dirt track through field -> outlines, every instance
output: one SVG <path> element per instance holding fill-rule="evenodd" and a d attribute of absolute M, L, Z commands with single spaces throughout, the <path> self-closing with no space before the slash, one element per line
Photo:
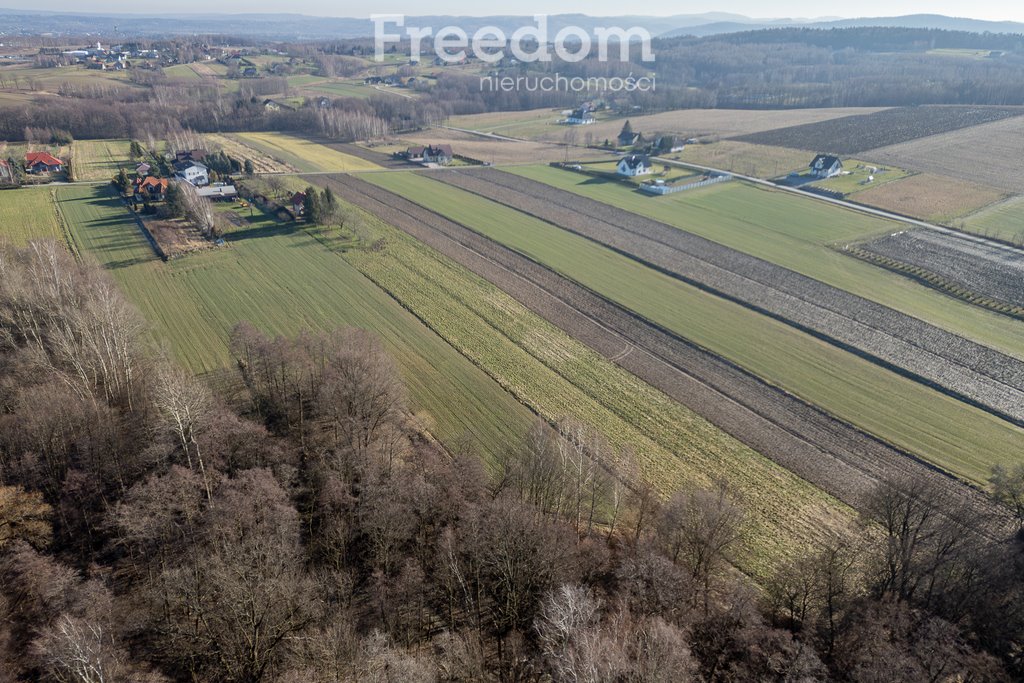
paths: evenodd
<path fill-rule="evenodd" d="M 648 321 L 514 251 L 492 241 L 466 227 L 388 191 L 351 176 L 317 176 L 316 181 L 326 181 L 339 196 L 377 216 L 452 259 L 503 290 L 538 315 L 699 414 L 750 447 L 855 508 L 861 508 L 874 483 L 885 477 L 902 474 L 930 479 L 947 491 L 951 506 L 958 502 L 993 515 L 992 533 L 1010 532 L 1009 515 L 980 492 L 960 483 L 911 456 L 876 439 L 777 388 L 683 338 Z"/>
<path fill-rule="evenodd" d="M 511 207 L 596 242 L 697 287 L 766 314 L 896 372 L 1018 424 L 1024 425 L 1024 362 L 968 340 L 907 315 L 771 263 L 679 229 L 551 186 L 494 169 L 474 169 L 465 171 L 432 173 L 429 177 Z"/>

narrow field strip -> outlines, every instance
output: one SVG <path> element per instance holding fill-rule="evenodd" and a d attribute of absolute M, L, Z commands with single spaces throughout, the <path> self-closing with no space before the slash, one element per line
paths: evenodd
<path fill-rule="evenodd" d="M 870 303 L 780 267 L 666 225 L 617 211 L 605 211 L 605 205 L 509 175 L 487 170 L 429 174 L 430 178 L 497 202 L 598 243 L 654 269 L 783 322 L 874 363 L 1022 426 L 1024 421 L 1024 363 L 984 348 L 970 349 L 968 343 L 941 330 L 903 319 L 897 312 Z M 537 197 L 533 191 L 549 193 Z"/>
<path fill-rule="evenodd" d="M 735 182 L 662 198 L 651 198 L 611 183 L 588 181 L 575 174 L 548 167 L 533 166 L 510 168 L 504 173 L 600 202 L 612 213 L 625 212 L 670 226 L 777 265 L 1009 355 L 1024 359 L 1024 325 L 960 302 L 903 278 L 841 255 L 832 247 L 880 236 L 902 229 L 903 225 L 793 194 Z M 913 178 L 884 186 L 897 187 Z M 548 196 L 543 187 L 536 190 L 539 196 Z"/>
<path fill-rule="evenodd" d="M 233 136 L 246 144 L 254 147 L 270 156 L 303 172 L 347 172 L 379 170 L 381 166 L 362 158 L 344 153 L 332 148 L 304 138 L 277 132 L 258 132 L 256 133 L 238 133 Z"/>
<path fill-rule="evenodd" d="M 383 250 L 352 250 L 342 255 L 532 408 L 551 422 L 570 416 L 597 427 L 616 447 L 633 449 L 642 462 L 643 475 L 665 495 L 684 485 L 709 485 L 714 472 L 722 472 L 754 512 L 758 532 L 751 535 L 765 540 L 746 568 L 756 573 L 789 554 L 792 543 L 804 547 L 850 521 L 849 510 L 816 488 L 735 440 L 696 414 L 551 325 L 498 288 L 431 249 L 368 215 L 363 229 L 371 240 L 385 240 Z"/>
<path fill-rule="evenodd" d="M 788 326 L 711 295 L 641 265 L 596 244 L 495 203 L 413 174 L 368 174 L 364 179 L 434 210 L 524 254 L 658 324 L 713 351 L 832 414 L 970 481 L 985 482 L 992 464 L 1018 462 L 1022 456 L 1019 447 L 1024 432 L 1006 422 L 815 339 Z"/>

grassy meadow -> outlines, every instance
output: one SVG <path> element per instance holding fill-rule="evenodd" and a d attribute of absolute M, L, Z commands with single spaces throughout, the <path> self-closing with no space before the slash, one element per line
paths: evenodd
<path fill-rule="evenodd" d="M 129 213 L 105 188 L 78 186 L 58 190 L 58 206 L 68 220 L 76 244 L 107 267 L 152 325 L 154 335 L 179 361 L 197 373 L 219 371 L 231 366 L 227 345 L 230 330 L 243 319 L 270 334 L 293 334 L 303 329 L 327 331 L 348 324 L 378 333 L 398 364 L 409 387 L 412 406 L 435 435 L 452 444 L 464 438 L 479 445 L 489 459 L 516 443 L 531 421 L 531 413 L 485 374 L 348 264 L 303 230 L 277 222 L 257 212 L 250 227 L 230 233 L 228 246 L 166 263 L 157 259 Z"/>
<path fill-rule="evenodd" d="M 52 197 L 53 189 L 46 187 L 22 187 L 24 188 L 0 190 L 0 240 L 8 240 L 17 246 L 22 246 L 32 239 L 49 238 L 63 240 L 64 236 Z"/>
<path fill-rule="evenodd" d="M 129 159 L 130 140 L 77 140 L 72 143 L 72 168 L 75 181 L 108 181 L 116 175 L 120 168 L 125 168 L 126 172 L 133 173 L 136 164 Z"/>
<path fill-rule="evenodd" d="M 330 148 L 308 139 L 277 132 L 261 132 L 257 133 L 239 133 L 232 136 L 245 144 L 254 147 L 262 152 L 303 172 L 345 172 L 379 170 L 379 166 L 371 162 Z"/>

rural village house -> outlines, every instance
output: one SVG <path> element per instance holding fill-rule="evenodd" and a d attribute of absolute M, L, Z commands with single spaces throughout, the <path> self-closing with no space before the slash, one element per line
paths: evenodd
<path fill-rule="evenodd" d="M 59 172 L 63 169 L 63 162 L 59 159 L 46 152 L 28 152 L 25 157 L 25 171 L 35 174 Z"/>
<path fill-rule="evenodd" d="M 423 151 L 423 162 L 441 165 L 447 165 L 451 163 L 453 159 L 453 153 L 451 145 L 442 144 L 440 145 L 431 145 L 426 147 Z"/>
<path fill-rule="evenodd" d="M 197 187 L 205 186 L 209 184 L 209 171 L 207 167 L 197 161 L 181 161 L 174 164 L 175 176 L 183 179 Z"/>
<path fill-rule="evenodd" d="M 572 125 L 587 125 L 595 123 L 595 119 L 589 110 L 581 108 L 572 111 L 564 121 L 565 124 Z"/>
<path fill-rule="evenodd" d="M 8 162 L 5 160 L 0 159 L 0 184 L 10 184 L 14 182 L 14 175 L 13 170 Z"/>
<path fill-rule="evenodd" d="M 623 157 L 619 162 L 617 168 L 617 173 L 622 176 L 631 177 L 635 177 L 652 173 L 653 169 L 650 158 L 645 155 L 633 154 Z"/>
<path fill-rule="evenodd" d="M 624 125 L 617 138 L 618 146 L 623 147 L 631 147 L 638 144 L 641 144 L 643 140 L 642 134 L 634 132 L 632 128 L 629 120 L 627 120 Z"/>
<path fill-rule="evenodd" d="M 684 151 L 686 145 L 686 141 L 679 137 L 671 135 L 661 135 L 656 137 L 652 146 L 654 153 L 661 154 L 675 153 Z"/>
<path fill-rule="evenodd" d="M 189 161 L 201 162 L 205 159 L 207 152 L 201 149 L 196 149 L 192 150 L 180 151 L 175 154 L 175 163 Z"/>
<path fill-rule="evenodd" d="M 153 201 L 161 201 L 165 198 L 169 182 L 167 178 L 156 178 L 151 176 L 137 181 L 135 187 L 135 196 Z"/>
<path fill-rule="evenodd" d="M 150 164 L 143 162 L 138 165 L 135 170 L 136 175 L 140 177 L 144 177 L 148 175 L 152 169 Z"/>
<path fill-rule="evenodd" d="M 292 206 L 292 210 L 295 215 L 301 215 L 304 211 L 304 206 L 306 199 L 306 194 L 303 192 L 296 192 L 291 196 L 290 202 Z"/>
<path fill-rule="evenodd" d="M 444 143 L 439 145 L 417 146 L 409 147 L 402 155 L 407 161 L 428 164 L 447 165 L 451 163 L 454 157 L 452 146 Z"/>
<path fill-rule="evenodd" d="M 841 160 L 835 156 L 822 154 L 815 157 L 809 166 L 812 175 L 822 179 L 834 177 L 842 173 L 843 167 Z"/>

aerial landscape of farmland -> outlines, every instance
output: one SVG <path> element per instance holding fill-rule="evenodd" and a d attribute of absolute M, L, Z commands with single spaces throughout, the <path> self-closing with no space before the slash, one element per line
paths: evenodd
<path fill-rule="evenodd" d="M 152 10 L 110 0 L 117 9 L 0 10 L 0 621 L 0 683 L 356 683 L 497 683 L 986 682 L 1024 680 L 1024 189 L 1018 169 L 1024 142 L 1024 22 L 917 15 L 878 18 L 750 19 L 723 5 L 710 14 L 614 17 L 565 14 L 467 17 L 443 2 L 436 16 L 318 17 L 229 0 L 214 8 Z M 460 55 L 428 26 L 442 16 L 467 38 Z M 535 50 L 553 52 L 538 64 L 517 45 L 525 27 Z M 602 45 L 599 37 L 628 21 L 637 34 Z M 854 8 L 803 6 L 801 14 L 849 14 Z"/>

